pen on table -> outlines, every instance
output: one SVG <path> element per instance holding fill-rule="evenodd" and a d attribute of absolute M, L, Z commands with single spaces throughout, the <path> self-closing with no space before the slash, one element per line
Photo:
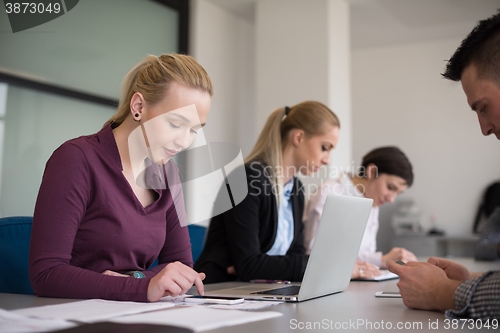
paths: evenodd
<path fill-rule="evenodd" d="M 258 283 L 275 283 L 290 284 L 291 282 L 292 281 L 278 280 L 271 280 L 259 279 L 255 279 L 257 280 L 252 280 L 249 282 Z"/>

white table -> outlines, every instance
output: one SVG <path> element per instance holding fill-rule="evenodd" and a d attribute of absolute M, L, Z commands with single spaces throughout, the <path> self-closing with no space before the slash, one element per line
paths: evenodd
<path fill-rule="evenodd" d="M 443 314 L 439 312 L 415 310 L 410 309 L 403 305 L 402 299 L 387 299 L 375 298 L 374 293 L 378 291 L 397 291 L 396 280 L 381 282 L 351 282 L 347 290 L 343 292 L 299 303 L 285 303 L 258 311 L 272 310 L 282 312 L 283 316 L 278 318 L 236 326 L 218 329 L 212 332 L 232 332 L 244 333 L 267 332 L 285 332 L 298 331 L 301 327 L 305 328 L 316 325 L 316 329 L 307 330 L 307 332 L 324 332 L 330 330 L 349 330 L 355 332 L 379 332 L 390 327 L 395 331 L 436 332 L 459 332 L 463 331 L 472 332 L 478 329 L 445 329 L 446 322 Z M 26 295 L 0 294 L 0 308 L 13 309 L 69 302 L 76 300 L 47 298 Z M 479 262 L 469 258 L 454 258 L 454 260 L 463 264 L 473 271 L 500 270 L 500 262 Z M 227 283 L 206 285 L 206 290 L 212 290 L 244 284 L 239 282 L 231 282 Z M 429 325 L 436 325 L 440 325 L 438 330 L 430 329 Z M 493 330 L 482 329 L 482 331 L 495 331 Z M 399 324 L 403 329 L 397 329 Z M 422 260 L 427 258 L 418 258 Z"/>

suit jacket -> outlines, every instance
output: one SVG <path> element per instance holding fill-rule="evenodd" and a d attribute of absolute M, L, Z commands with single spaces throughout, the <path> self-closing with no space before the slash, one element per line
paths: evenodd
<path fill-rule="evenodd" d="M 294 177 L 294 186 L 291 194 L 292 208 L 294 223 L 294 238 L 285 256 L 270 256 L 265 253 L 273 246 L 276 237 L 278 220 L 278 210 L 276 197 L 273 193 L 271 183 L 264 170 L 265 165 L 259 162 L 253 162 L 244 166 L 247 178 L 248 194 L 244 200 L 235 207 L 219 215 L 212 218 L 207 234 L 206 245 L 194 268 L 199 272 L 205 272 L 207 276 L 204 282 L 209 283 L 237 280 L 247 281 L 253 279 L 273 279 L 297 281 L 302 280 L 305 269 L 309 256 L 305 254 L 302 217 L 304 209 L 304 197 L 302 183 Z M 234 266 L 238 277 L 226 273 L 228 266 Z"/>

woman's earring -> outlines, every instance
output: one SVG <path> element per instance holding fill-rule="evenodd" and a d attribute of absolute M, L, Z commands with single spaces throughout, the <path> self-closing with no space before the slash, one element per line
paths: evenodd
<path fill-rule="evenodd" d="M 134 119 L 135 121 L 139 121 L 138 117 L 139 119 L 139 113 L 135 113 L 134 115 Z"/>

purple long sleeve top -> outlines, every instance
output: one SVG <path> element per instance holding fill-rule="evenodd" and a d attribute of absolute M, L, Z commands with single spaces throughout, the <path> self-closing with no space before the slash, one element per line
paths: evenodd
<path fill-rule="evenodd" d="M 36 294 L 40 296 L 74 298 L 96 298 L 114 300 L 147 302 L 147 291 L 150 280 L 170 262 L 179 261 L 189 266 L 193 266 L 188 230 L 186 226 L 182 191 L 169 189 L 170 179 L 165 187 L 153 186 L 158 195 L 158 199 L 144 209 L 122 172 L 121 160 L 111 127 L 107 126 L 97 133 L 67 141 L 58 148 L 47 162 L 34 212 L 29 259 L 30 282 Z M 175 165 L 171 159 L 163 169 L 154 164 L 146 169 L 146 184 L 170 177 L 178 177 Z M 101 274 L 106 270 L 121 272 L 142 270 L 146 277 L 142 279 L 109 276 Z M 157 257 L 159 265 L 147 271 Z"/>

